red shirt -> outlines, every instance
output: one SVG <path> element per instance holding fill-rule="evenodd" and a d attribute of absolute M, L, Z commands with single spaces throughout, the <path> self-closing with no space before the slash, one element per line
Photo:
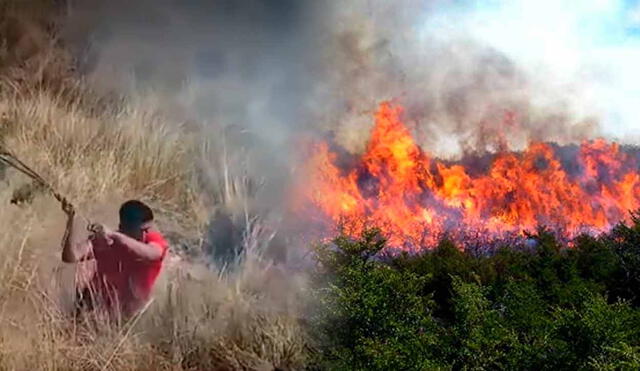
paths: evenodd
<path fill-rule="evenodd" d="M 111 245 L 106 245 L 105 241 L 97 240 L 92 241 L 93 247 L 93 254 L 97 263 L 96 272 L 91 284 L 93 292 L 99 295 L 98 299 L 103 301 L 108 309 L 119 309 L 126 315 L 132 314 L 143 307 L 150 298 L 153 287 L 162 267 L 162 263 L 168 249 L 168 244 L 160 232 L 156 231 L 147 231 L 142 242 L 149 244 L 163 251 L 160 259 L 153 261 L 144 260 L 137 257 L 124 246 L 116 241 Z"/>

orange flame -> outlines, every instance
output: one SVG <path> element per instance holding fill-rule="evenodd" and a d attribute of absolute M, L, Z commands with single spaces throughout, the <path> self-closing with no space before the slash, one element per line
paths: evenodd
<path fill-rule="evenodd" d="M 640 180 L 636 158 L 622 151 L 617 144 L 599 140 L 582 143 L 572 159 L 577 171 L 571 172 L 566 169 L 553 145 L 544 143 L 533 143 L 522 153 L 502 152 L 494 156 L 488 169 L 481 174 L 460 164 L 449 165 L 431 157 L 418 147 L 409 130 L 400 120 L 402 108 L 383 102 L 375 116 L 375 124 L 365 153 L 351 166 L 339 166 L 337 153 L 325 142 L 316 143 L 306 164 L 309 176 L 297 190 L 302 199 L 334 227 L 341 225 L 346 233 L 357 236 L 367 225 L 381 228 L 392 246 L 411 250 L 431 247 L 443 233 L 457 230 L 476 231 L 492 238 L 500 238 L 509 234 L 521 235 L 525 230 L 532 231 L 539 225 L 545 225 L 557 231 L 565 238 L 571 238 L 582 232 L 603 232 L 628 216 L 628 211 L 640 207 Z"/>

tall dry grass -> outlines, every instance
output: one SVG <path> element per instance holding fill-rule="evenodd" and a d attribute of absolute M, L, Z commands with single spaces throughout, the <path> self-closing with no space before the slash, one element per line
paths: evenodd
<path fill-rule="evenodd" d="M 169 119 L 156 108 L 124 99 L 99 96 L 70 73 L 69 59 L 54 37 L 43 31 L 47 18 L 41 12 L 31 13 L 28 7 L 4 2 L 0 4 L 0 137 L 1 144 L 32 167 L 90 218 L 114 225 L 118 203 L 130 197 L 145 199 L 158 211 L 158 222 L 163 231 L 170 231 L 173 245 L 185 245 L 195 251 L 199 248 L 191 242 L 203 234 L 211 210 L 225 208 L 245 219 L 243 237 L 234 269 L 220 268 L 210 262 L 189 261 L 174 254 L 167 259 L 153 301 L 141 317 L 126 323 L 103 321 L 72 322 L 70 316 L 75 266 L 60 263 L 60 243 L 65 219 L 58 203 L 46 193 L 35 190 L 27 203 L 12 205 L 9 199 L 30 180 L 10 169 L 0 169 L 0 310 L 0 369 L 15 370 L 170 370 L 301 369 L 308 354 L 306 334 L 299 320 L 303 317 L 305 276 L 281 270 L 262 255 L 264 246 L 273 236 L 247 208 L 246 174 L 234 168 L 220 153 L 228 154 L 230 149 L 212 149 L 195 134 L 187 134 L 179 122 Z M 202 190 L 201 174 L 202 164 L 209 164 L 220 181 L 205 183 L 216 189 Z M 2 39 L 11 33 L 18 35 L 17 40 Z M 28 4 L 50 3 L 44 0 L 33 1 Z M 32 35 L 24 39 L 19 34 Z"/>
<path fill-rule="evenodd" d="M 306 276 L 290 274 L 273 266 L 247 245 L 235 270 L 228 272 L 171 257 L 165 264 L 165 270 L 157 285 L 154 300 L 143 315 L 129 322 L 115 323 L 100 317 L 76 324 L 67 312 L 70 296 L 71 274 L 59 269 L 60 265 L 52 263 L 57 248 L 52 242 L 49 251 L 42 251 L 47 236 L 51 236 L 51 226 L 41 226 L 38 221 L 42 214 L 60 214 L 55 210 L 44 212 L 53 203 L 43 199 L 28 208 L 19 208 L 2 216 L 0 222 L 12 229 L 13 233 L 3 233 L 0 244 L 5 260 L 0 273 L 0 368 L 16 370 L 30 369 L 59 370 L 81 369 L 86 370 L 253 370 L 302 369 L 307 361 L 307 338 L 300 320 L 304 315 Z M 4 191 L 0 201 L 9 201 Z M 247 244 L 256 242 L 247 239 Z"/>
<path fill-rule="evenodd" d="M 156 369 L 297 369 L 303 366 L 307 352 L 305 336 L 301 324 L 304 277 L 284 274 L 261 256 L 261 245 L 272 236 L 259 230 L 259 220 L 250 217 L 236 269 L 225 271 L 172 257 L 168 260 L 154 303 L 135 326 L 102 322 L 98 325 L 72 326 L 67 313 L 73 282 L 73 268 L 59 262 L 59 246 L 64 218 L 57 202 L 45 193 L 37 193 L 31 202 L 21 206 L 9 204 L 14 189 L 28 180 L 9 168 L 0 186 L 0 201 L 2 206 L 0 248 L 5 259 L 0 271 L 0 367 L 8 369 L 39 369 L 54 370 L 77 369 L 149 370 Z M 110 211 L 112 219 L 118 203 L 125 197 L 141 197 L 168 212 L 160 213 L 159 224 L 168 226 L 177 218 L 185 229 L 197 234 L 203 220 L 196 186 L 191 180 L 189 165 L 191 142 L 173 128 L 163 127 L 159 118 L 125 110 L 114 116 L 92 116 L 41 91 L 37 94 L 5 96 L 0 102 L 4 117 L 2 138 L 5 146 L 39 172 L 64 194 L 79 205 L 85 215 L 98 219 Z M 175 242 L 191 236 L 173 236 Z M 220 190 L 227 195 L 238 190 Z"/>
<path fill-rule="evenodd" d="M 171 208 L 196 212 L 198 205 L 198 196 L 190 183 L 195 170 L 192 164 L 193 139 L 182 134 L 179 123 L 168 124 L 154 113 L 127 106 L 97 114 L 85 111 L 80 103 L 67 101 L 46 91 L 23 92 L 17 91 L 0 95 L 0 116 L 2 120 L 2 131 L 0 137 L 5 148 L 27 163 L 74 203 L 82 206 L 109 198 L 137 197 L 151 199 Z M 197 217 L 186 212 L 189 217 Z"/>

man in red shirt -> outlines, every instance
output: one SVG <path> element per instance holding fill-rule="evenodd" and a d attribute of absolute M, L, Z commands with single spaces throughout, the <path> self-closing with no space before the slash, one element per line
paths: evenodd
<path fill-rule="evenodd" d="M 77 288 L 80 295 L 80 305 L 89 309 L 102 308 L 110 314 L 127 318 L 141 310 L 150 299 L 154 284 L 161 270 L 163 261 L 168 249 L 168 244 L 160 232 L 153 229 L 153 212 L 148 206 L 136 199 L 123 203 L 119 211 L 120 222 L 118 231 L 112 231 L 100 225 L 88 239 L 78 241 L 74 230 L 75 210 L 69 203 L 63 203 L 63 209 L 68 216 L 67 226 L 63 240 L 62 260 L 67 263 L 95 260 L 96 270 L 87 287 Z"/>

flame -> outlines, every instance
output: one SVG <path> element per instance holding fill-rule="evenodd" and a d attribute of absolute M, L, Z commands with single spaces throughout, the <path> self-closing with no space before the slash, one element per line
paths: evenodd
<path fill-rule="evenodd" d="M 431 157 L 417 145 L 408 128 L 401 120 L 402 108 L 387 102 L 380 104 L 366 151 L 349 165 L 339 164 L 340 156 L 325 142 L 314 143 L 305 166 L 307 173 L 303 186 L 297 187 L 297 194 L 306 206 L 305 215 L 309 215 L 309 207 L 334 230 L 339 225 L 347 234 L 358 235 L 366 227 L 376 226 L 382 230 L 392 247 L 413 250 L 432 247 L 445 232 L 473 233 L 497 239 L 510 235 L 520 235 L 541 225 L 548 226 L 569 240 L 580 233 L 601 233 L 629 216 L 629 211 L 639 208 L 640 188 L 637 159 L 621 150 L 619 145 L 601 140 L 585 141 L 564 165 L 556 147 L 551 144 L 536 142 L 520 153 L 502 151 L 494 156 L 487 170 L 468 168 L 461 163 L 449 164 Z M 565 167 L 567 162 L 576 168 L 572 172 Z"/>

